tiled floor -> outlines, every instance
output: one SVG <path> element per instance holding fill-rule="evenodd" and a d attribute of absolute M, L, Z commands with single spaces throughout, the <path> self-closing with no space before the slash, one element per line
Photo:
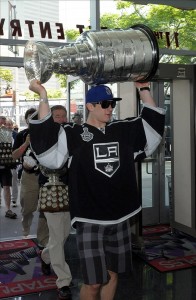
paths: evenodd
<path fill-rule="evenodd" d="M 114 300 L 196 300 L 196 268 L 189 269 L 166 273 L 161 273 L 152 268 L 134 255 L 133 256 L 133 272 L 128 276 L 120 276 L 117 292 Z M 72 300 L 79 300 L 79 292 L 82 282 L 74 234 L 71 234 L 65 245 L 65 250 L 72 273 L 73 277 Z M 5 209 L 4 204 L 0 208 L 0 241 L 21 238 L 20 207 L 14 208 L 14 210 L 18 215 L 18 219 L 14 220 L 5 218 Z M 9 300 L 58 300 L 56 289 L 51 291 L 17 297 L 5 298 Z M 31 235 L 35 238 L 37 219 L 37 214 L 35 214 Z"/>

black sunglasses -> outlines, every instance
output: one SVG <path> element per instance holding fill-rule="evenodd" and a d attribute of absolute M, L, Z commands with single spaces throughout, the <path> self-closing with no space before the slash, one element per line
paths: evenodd
<path fill-rule="evenodd" d="M 94 104 L 100 104 L 102 108 L 102 109 L 106 109 L 107 108 L 111 105 L 112 108 L 115 108 L 116 104 L 116 101 L 112 100 L 113 101 L 105 100 L 104 101 L 98 102 Z"/>

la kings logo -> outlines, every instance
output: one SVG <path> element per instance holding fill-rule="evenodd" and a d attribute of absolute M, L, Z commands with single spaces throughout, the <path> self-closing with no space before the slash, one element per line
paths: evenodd
<path fill-rule="evenodd" d="M 118 169 L 120 165 L 119 154 L 119 144 L 118 142 L 114 142 L 112 143 L 108 143 L 94 144 L 93 147 L 94 155 L 95 169 L 96 169 L 104 174 L 109 177 L 112 177 L 114 174 Z"/>

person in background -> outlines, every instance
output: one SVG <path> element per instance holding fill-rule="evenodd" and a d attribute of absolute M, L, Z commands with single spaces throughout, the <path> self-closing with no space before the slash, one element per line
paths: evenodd
<path fill-rule="evenodd" d="M 73 121 L 73 123 L 75 123 L 79 125 L 83 124 L 82 123 L 82 117 L 79 113 L 75 113 L 72 119 Z"/>
<path fill-rule="evenodd" d="M 6 122 L 6 117 L 1 115 L 0 116 L 0 127 L 5 126 Z"/>
<path fill-rule="evenodd" d="M 44 216 L 46 217 L 49 230 L 49 240 L 47 246 L 41 252 L 42 266 L 42 270 L 44 274 L 50 274 L 49 269 L 50 263 L 54 271 L 57 276 L 56 284 L 57 284 L 59 299 L 69 299 L 71 296 L 71 292 L 69 286 L 71 282 L 72 278 L 69 266 L 65 260 L 65 256 L 64 247 L 66 241 L 69 235 L 71 226 L 70 213 L 69 211 L 61 211 L 57 212 L 44 212 Z M 61 105 L 54 105 L 51 109 L 53 119 L 55 123 L 61 124 L 67 122 L 67 112 L 65 107 Z M 42 174 L 40 174 L 39 179 L 40 185 L 43 186 L 47 182 L 47 178 Z M 59 178 L 64 184 L 68 185 L 68 178 L 67 174 L 65 174 Z"/>
<path fill-rule="evenodd" d="M 11 208 L 11 196 L 12 178 L 12 174 L 11 167 L 8 165 L 0 165 L 0 180 L 1 188 L 3 189 L 3 193 L 6 209 L 5 217 L 12 219 L 16 219 L 17 218 L 17 214 L 12 211 Z M 9 127 L 9 120 L 5 119 L 7 118 L 3 116 L 0 116 L 0 126 L 1 130 L 5 130 L 7 131 L 11 130 Z M 11 140 L 8 142 L 10 143 L 13 141 Z"/>
<path fill-rule="evenodd" d="M 0 130 L 2 126 L 3 127 L 4 127 L 6 123 L 6 117 L 5 116 L 1 116 L 0 114 Z M 2 199 L 1 198 L 2 194 L 1 196 L 2 192 L 2 188 L 0 185 L 0 207 L 1 205 Z"/>
<path fill-rule="evenodd" d="M 19 132 L 19 128 L 17 124 L 14 124 L 13 128 L 14 132 L 18 133 Z"/>
<path fill-rule="evenodd" d="M 11 198 L 11 203 L 13 207 L 17 207 L 18 191 L 18 166 L 20 165 L 17 165 L 11 169 L 12 175 L 12 181 Z M 6 121 L 6 125 L 5 125 L 8 129 L 12 131 L 12 137 L 13 139 L 12 144 L 13 144 L 17 135 L 17 131 L 14 130 L 14 124 L 12 120 L 11 119 L 7 119 Z"/>
<path fill-rule="evenodd" d="M 88 111 L 88 117 L 86 122 L 80 126 L 71 124 L 60 125 L 54 122 L 51 113 L 47 98 L 47 90 L 36 80 L 32 80 L 29 89 L 40 95 L 40 102 L 38 112 L 38 120 L 34 114 L 30 121 L 31 146 L 37 158 L 41 164 L 49 168 L 61 168 L 69 158 L 69 192 L 71 220 L 71 224 L 76 227 L 76 237 L 83 278 L 83 284 L 80 291 L 80 300 L 114 300 L 118 279 L 118 273 L 131 272 L 131 259 L 132 255 L 130 219 L 142 210 L 139 199 L 135 169 L 135 161 L 143 159 L 152 154 L 161 142 L 164 130 L 165 110 L 157 107 L 150 93 L 149 83 L 135 83 L 144 106 L 140 116 L 123 120 L 110 121 L 116 102 L 123 99 L 114 97 L 109 87 L 105 85 L 98 85 L 90 88 L 86 95 L 86 107 Z"/>
<path fill-rule="evenodd" d="M 12 206 L 15 207 L 17 206 L 18 192 L 18 184 L 20 183 L 19 176 L 19 172 L 22 167 L 20 162 L 15 169 L 14 168 L 12 173 L 13 177 L 12 184 L 13 184 L 12 189 L 12 193 L 11 198 Z M 15 142 L 15 139 L 19 131 L 19 128 L 17 124 L 14 124 L 13 127 L 13 138 Z"/>
<path fill-rule="evenodd" d="M 20 199 L 22 219 L 22 231 L 24 238 L 27 238 L 30 233 L 30 230 L 35 210 L 36 212 L 38 205 L 39 189 L 38 176 L 40 172 L 39 170 L 38 163 L 30 147 L 30 140 L 29 127 L 28 129 L 29 123 L 29 118 L 36 110 L 35 108 L 31 108 L 26 111 L 25 116 L 25 120 L 27 124 L 27 128 L 19 132 L 16 137 L 14 142 L 12 155 L 14 159 L 21 159 L 22 167 L 22 173 L 20 182 L 21 186 L 20 191 Z M 37 235 L 38 235 L 40 239 L 43 235 L 44 239 L 47 235 L 47 232 L 45 232 L 45 227 L 39 224 L 40 219 L 38 219 Z M 39 245 L 44 247 L 47 244 L 47 239 L 45 242 L 46 244 Z"/>

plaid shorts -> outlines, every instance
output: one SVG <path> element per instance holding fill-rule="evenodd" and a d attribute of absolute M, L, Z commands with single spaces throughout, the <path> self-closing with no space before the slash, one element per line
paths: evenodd
<path fill-rule="evenodd" d="M 76 224 L 76 236 L 78 249 L 83 277 L 84 283 L 89 285 L 92 284 L 106 284 L 109 280 L 109 275 L 108 270 L 117 273 L 131 272 L 132 266 L 131 236 L 129 220 L 126 221 L 118 224 L 112 225 L 100 225 L 88 223 L 78 222 Z"/>

